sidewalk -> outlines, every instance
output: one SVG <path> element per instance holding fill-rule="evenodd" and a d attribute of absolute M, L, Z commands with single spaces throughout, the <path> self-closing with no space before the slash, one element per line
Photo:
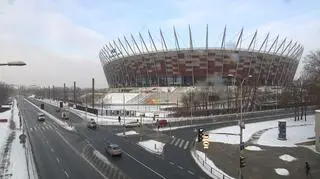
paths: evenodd
<path fill-rule="evenodd" d="M 19 136 L 24 133 L 21 121 L 20 122 L 19 111 L 17 106 L 17 102 L 18 101 L 14 100 L 10 110 L 4 112 L 0 114 L 1 118 L 6 117 L 8 120 L 7 124 L 5 123 L 0 123 L 0 130 L 5 129 L 4 135 L 0 135 L 0 166 L 1 164 L 0 173 L 0 177 L 4 179 L 19 179 L 24 178 L 33 179 L 37 179 L 37 175 L 35 172 L 35 168 L 31 169 L 28 167 L 32 167 L 31 162 L 33 162 L 32 152 L 30 152 L 30 148 L 28 144 L 24 144 L 20 143 Z"/>

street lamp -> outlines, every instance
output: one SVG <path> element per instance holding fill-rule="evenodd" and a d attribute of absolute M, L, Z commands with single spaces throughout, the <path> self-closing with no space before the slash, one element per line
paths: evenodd
<path fill-rule="evenodd" d="M 239 123 L 240 131 L 240 142 L 239 147 L 240 159 L 240 163 L 239 178 L 242 179 L 242 168 L 241 163 L 243 159 L 244 162 L 244 159 L 242 155 L 243 145 L 243 134 L 244 124 L 242 116 L 243 108 L 243 85 L 244 81 L 245 81 L 250 78 L 252 78 L 252 75 L 248 75 L 248 77 L 243 79 L 240 85 L 240 92 L 241 96 L 240 101 L 240 119 Z"/>
<path fill-rule="evenodd" d="M 5 63 L 0 63 L 0 66 L 24 66 L 27 64 L 25 62 L 21 61 L 13 61 Z"/>

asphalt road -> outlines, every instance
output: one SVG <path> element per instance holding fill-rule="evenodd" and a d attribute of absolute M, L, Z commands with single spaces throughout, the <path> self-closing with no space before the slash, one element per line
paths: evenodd
<path fill-rule="evenodd" d="M 131 178 L 137 178 L 141 179 L 148 178 L 209 178 L 196 164 L 190 154 L 190 151 L 167 144 L 165 147 L 164 155 L 159 157 L 146 151 L 137 145 L 136 144 L 137 139 L 126 137 L 119 137 L 114 134 L 114 129 L 120 127 L 112 126 L 99 126 L 97 130 L 91 130 L 86 127 L 87 122 L 76 114 L 70 112 L 69 116 L 72 123 L 76 127 L 76 132 L 73 134 L 65 134 L 73 141 L 73 145 L 77 146 L 77 139 L 81 138 L 80 142 L 84 139 L 90 142 L 95 148 L 103 154 L 115 165 Z M 233 118 L 221 116 L 214 121 L 229 121 L 231 122 L 216 123 L 211 119 L 205 120 L 202 122 L 192 122 L 198 124 L 198 126 L 162 132 L 167 135 L 171 135 L 186 141 L 190 141 L 190 147 L 192 147 L 192 142 L 197 134 L 194 130 L 198 128 L 203 128 L 206 130 L 210 130 L 230 125 L 236 125 L 237 123 Z M 269 117 L 275 113 L 272 111 L 262 114 L 267 117 L 258 117 L 258 114 L 253 114 L 243 117 L 247 122 L 245 123 L 267 120 L 274 120 L 278 118 L 285 118 L 283 117 L 293 116 L 288 114 L 291 110 L 284 110 L 277 113 L 278 117 Z M 107 141 L 111 141 L 120 145 L 124 152 L 122 158 L 114 158 L 109 156 L 105 153 L 104 146 Z M 57 107 L 45 103 L 45 110 L 59 119 L 61 114 L 56 112 Z M 42 103 L 33 98 L 32 102 L 38 106 Z"/>
<path fill-rule="evenodd" d="M 97 150 L 103 154 L 114 164 L 119 168 L 127 175 L 131 178 L 143 179 L 156 178 L 169 179 L 184 178 L 189 179 L 199 178 L 204 179 L 209 177 L 201 171 L 201 170 L 192 160 L 190 154 L 185 153 L 184 155 L 180 155 L 180 151 L 176 151 L 176 153 L 173 157 L 184 158 L 184 156 L 188 156 L 190 160 L 188 162 L 191 164 L 184 168 L 182 164 L 173 163 L 171 157 L 160 157 L 156 155 L 149 153 L 139 146 L 133 141 L 126 138 L 120 137 L 112 133 L 112 127 L 99 126 L 96 130 L 92 130 L 87 128 L 85 123 L 88 123 L 78 116 L 70 112 L 69 116 L 72 122 L 76 129 L 76 136 L 86 138 L 95 148 Z M 119 144 L 123 150 L 123 154 L 121 158 L 111 157 L 105 153 L 104 145 L 108 141 Z M 45 110 L 59 119 L 61 114 L 56 112 L 56 107 L 52 105 L 45 104 Z M 31 101 L 38 106 L 42 103 L 34 99 Z"/>
<path fill-rule="evenodd" d="M 38 175 L 40 179 L 64 179 L 62 178 L 68 179 L 91 178 L 95 178 L 99 179 L 103 177 L 96 172 L 88 163 L 73 151 L 61 138 L 57 133 L 62 129 L 54 123 L 49 119 L 44 122 L 37 122 L 37 109 L 25 101 L 19 98 L 19 104 L 20 112 L 22 116 L 25 123 L 25 127 L 29 135 L 33 151 L 35 161 L 38 171 Z"/>

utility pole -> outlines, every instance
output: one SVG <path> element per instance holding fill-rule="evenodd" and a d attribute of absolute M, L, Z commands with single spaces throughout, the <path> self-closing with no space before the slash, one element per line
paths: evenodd
<path fill-rule="evenodd" d="M 244 162 L 243 152 L 242 154 L 242 152 L 244 148 L 243 137 L 243 130 L 245 126 L 244 124 L 243 117 L 243 113 L 242 115 L 243 109 L 243 83 L 244 83 L 246 79 L 243 79 L 240 85 L 240 95 L 241 93 L 240 102 L 240 119 L 239 123 L 240 131 L 240 137 L 239 152 L 240 156 L 239 160 L 240 158 L 239 175 L 239 179 L 242 179 L 242 166 L 243 168 L 245 164 L 244 163 L 242 165 L 242 162 Z M 249 75 L 248 78 L 250 78 L 253 76 Z"/>
<path fill-rule="evenodd" d="M 94 110 L 94 82 L 95 82 L 93 77 L 92 80 L 92 107 Z"/>
<path fill-rule="evenodd" d="M 76 82 L 74 80 L 74 85 L 73 96 L 73 100 L 75 106 L 76 103 Z"/>
<path fill-rule="evenodd" d="M 63 101 L 65 104 L 66 100 L 66 84 L 64 83 L 63 97 Z"/>

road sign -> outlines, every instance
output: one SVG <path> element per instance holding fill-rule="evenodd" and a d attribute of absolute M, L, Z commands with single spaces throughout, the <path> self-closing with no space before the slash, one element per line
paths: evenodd
<path fill-rule="evenodd" d="M 204 149 L 208 149 L 209 147 L 209 135 L 208 134 L 204 134 L 203 137 L 202 142 L 203 140 L 203 145 Z"/>

